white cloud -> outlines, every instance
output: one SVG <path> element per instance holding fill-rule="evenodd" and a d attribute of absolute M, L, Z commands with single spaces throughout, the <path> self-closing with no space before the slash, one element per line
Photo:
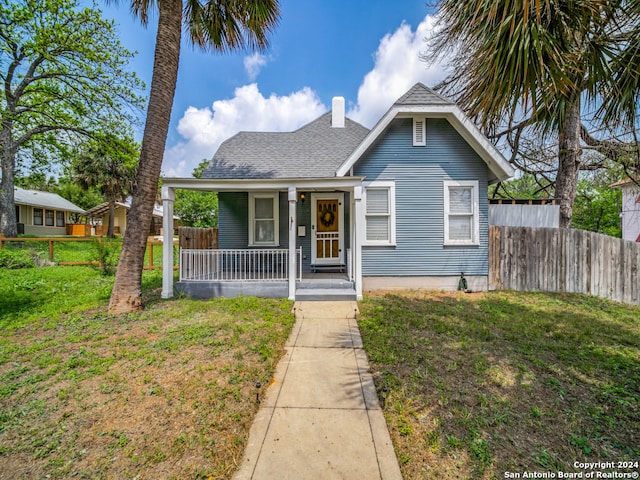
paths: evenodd
<path fill-rule="evenodd" d="M 210 159 L 222 142 L 240 131 L 292 131 L 315 119 L 328 109 L 309 86 L 285 96 L 270 95 L 266 97 L 260 92 L 257 84 L 253 83 L 236 89 L 233 98 L 213 102 L 212 106 L 203 108 L 189 107 L 184 113 L 177 126 L 178 133 L 185 139 L 166 149 L 163 167 L 163 175 L 175 177 L 190 177 L 193 170 L 203 159 Z M 429 65 L 419 58 L 425 47 L 425 38 L 430 38 L 437 20 L 432 16 L 426 16 L 414 31 L 409 24 L 404 23 L 394 32 L 383 37 L 376 50 L 374 68 L 365 75 L 359 88 L 356 104 L 346 115 L 368 127 L 372 127 L 393 103 L 417 81 L 431 87 L 445 77 L 445 68 L 440 64 Z M 266 58 L 257 54 L 245 58 L 245 69 L 250 77 L 258 75 L 260 68 L 266 64 Z"/>
<path fill-rule="evenodd" d="M 430 87 L 445 78 L 445 67 L 441 64 L 428 64 L 419 57 L 426 47 L 425 39 L 430 38 L 435 27 L 436 19 L 433 15 L 427 15 L 414 32 L 409 24 L 403 23 L 394 33 L 385 35 L 380 42 L 376 52 L 374 68 L 366 74 L 358 92 L 357 104 L 348 113 L 349 117 L 368 127 L 372 127 L 392 104 L 396 100 L 417 82 L 421 82 Z"/>
<path fill-rule="evenodd" d="M 212 107 L 199 108 L 189 107 L 178 122 L 177 131 L 186 140 L 166 149 L 163 165 L 163 175 L 173 177 L 189 177 L 196 166 L 204 159 L 210 159 L 222 142 L 240 131 L 292 131 L 318 117 L 327 110 L 314 91 L 307 87 L 285 96 L 272 95 L 265 97 L 259 90 L 256 83 L 236 88 L 233 98 L 213 102 Z"/>
<path fill-rule="evenodd" d="M 257 77 L 260 72 L 261 68 L 266 65 L 267 61 L 266 57 L 257 52 L 252 55 L 244 57 L 244 66 L 250 81 L 254 81 Z"/>

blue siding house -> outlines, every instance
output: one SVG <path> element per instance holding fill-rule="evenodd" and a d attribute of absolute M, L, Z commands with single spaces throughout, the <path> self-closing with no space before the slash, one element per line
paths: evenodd
<path fill-rule="evenodd" d="M 197 297 L 252 295 L 309 299 L 361 298 L 365 290 L 404 288 L 456 289 L 463 273 L 471 290 L 486 290 L 488 274 L 488 184 L 509 178 L 513 173 L 512 167 L 454 103 L 419 83 L 398 99 L 371 130 L 345 117 L 343 97 L 334 98 L 332 111 L 291 133 L 241 132 L 222 143 L 201 179 L 164 178 L 165 245 L 170 245 L 173 232 L 170 221 L 176 187 L 219 192 L 219 248 L 215 250 L 180 251 L 180 281 L 174 286 L 170 268 L 164 268 L 163 297 L 171 297 L 176 289 Z M 169 247 L 164 255 L 165 265 L 174 264 Z"/>

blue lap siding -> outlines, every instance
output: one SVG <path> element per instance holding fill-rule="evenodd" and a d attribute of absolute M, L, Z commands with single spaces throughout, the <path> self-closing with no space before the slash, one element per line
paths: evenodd
<path fill-rule="evenodd" d="M 218 196 L 219 202 L 219 249 L 240 249 L 253 248 L 248 246 L 249 242 L 248 223 L 248 192 L 220 192 Z M 297 247 L 303 247 L 303 271 L 307 272 L 311 271 L 311 205 L 310 194 L 306 191 L 306 201 L 297 203 L 297 226 L 305 226 L 305 237 L 297 237 Z M 288 196 L 286 192 L 279 192 L 279 247 L 272 248 L 288 248 Z M 349 195 L 345 192 L 345 216 L 344 221 L 345 249 L 349 244 Z"/>
<path fill-rule="evenodd" d="M 458 275 L 463 271 L 467 275 L 488 275 L 488 212 L 487 191 L 487 165 L 445 119 L 427 119 L 427 146 L 417 147 L 412 146 L 412 118 L 394 119 L 385 132 L 354 166 L 354 176 L 365 176 L 367 182 L 377 180 L 394 180 L 396 187 L 396 246 L 363 246 L 362 258 L 363 276 L 425 276 Z M 444 180 L 477 180 L 479 184 L 479 206 L 480 246 L 444 246 Z"/>
<path fill-rule="evenodd" d="M 218 196 L 219 200 L 219 249 L 226 249 L 269 248 L 288 248 L 288 232 L 286 219 L 288 218 L 287 192 L 279 192 L 279 246 L 255 247 L 249 247 L 248 218 L 248 192 L 220 192 Z"/>

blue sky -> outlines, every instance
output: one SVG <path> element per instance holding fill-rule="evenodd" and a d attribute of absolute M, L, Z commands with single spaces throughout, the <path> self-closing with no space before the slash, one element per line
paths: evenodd
<path fill-rule="evenodd" d="M 162 172 L 166 176 L 190 176 L 193 169 L 203 158 L 211 158 L 220 143 L 241 130 L 261 131 L 291 131 L 307 123 L 331 108 L 331 98 L 338 95 L 346 98 L 348 116 L 370 128 L 393 102 L 418 80 L 431 87 L 445 76 L 440 65 L 428 65 L 418 57 L 425 49 L 424 39 L 433 29 L 433 12 L 424 0 L 281 0 L 281 21 L 272 36 L 269 50 L 260 54 L 245 52 L 230 54 L 202 53 L 185 44 L 182 51 L 178 82 Z M 101 6 L 105 16 L 117 22 L 122 43 L 128 48 L 138 53 L 130 67 L 150 86 L 157 16 L 152 17 L 146 30 L 130 16 L 127 0 L 122 0 L 116 5 Z"/>

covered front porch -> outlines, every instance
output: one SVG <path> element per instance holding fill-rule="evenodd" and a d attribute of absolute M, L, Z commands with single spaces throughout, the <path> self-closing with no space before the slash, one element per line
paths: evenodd
<path fill-rule="evenodd" d="M 229 297 L 243 295 L 270 297 L 284 297 L 294 300 L 307 300 L 362 299 L 362 283 L 361 248 L 363 237 L 357 218 L 362 218 L 362 178 L 356 177 L 312 179 L 260 179 L 238 180 L 190 179 L 165 179 L 162 188 L 163 211 L 164 265 L 162 298 L 172 298 L 176 290 L 195 297 Z M 165 247 L 171 244 L 175 232 L 171 221 L 176 188 L 218 192 L 220 204 L 219 230 L 221 239 L 220 248 L 205 250 L 181 249 L 179 257 L 179 280 L 174 286 L 172 250 Z"/>

